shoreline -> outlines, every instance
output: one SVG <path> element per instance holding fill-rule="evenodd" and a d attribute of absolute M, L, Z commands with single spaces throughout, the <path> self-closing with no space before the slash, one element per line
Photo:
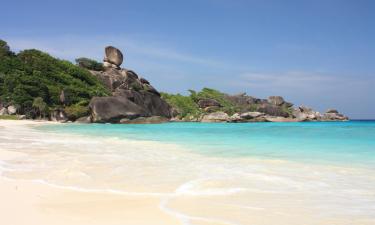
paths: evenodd
<path fill-rule="evenodd" d="M 149 141 L 133 141 L 96 138 L 65 134 L 49 133 L 47 138 L 42 131 L 31 129 L 34 125 L 61 124 L 60 122 L 6 121 L 0 120 L 0 132 L 4 127 L 3 134 L 12 145 L 0 145 L 0 162 L 11 162 L 14 167 L 10 167 L 6 164 L 0 164 L 0 171 L 8 172 L 4 169 L 31 168 L 31 171 L 12 172 L 8 174 L 0 174 L 0 210 L 5 213 L 1 221 L 11 225 L 41 224 L 61 225 L 65 224 L 78 225 L 161 224 L 206 225 L 210 224 L 221 225 L 246 225 L 250 221 L 256 224 L 282 224 L 299 225 L 303 220 L 315 224 L 347 224 L 358 225 L 373 224 L 374 218 L 366 214 L 353 217 L 329 210 L 322 212 L 310 199 L 323 196 L 317 195 L 308 188 L 306 192 L 299 189 L 299 185 L 314 184 L 320 185 L 331 180 L 331 175 L 352 178 L 359 177 L 361 170 L 330 166 L 319 166 L 280 160 L 242 159 L 237 160 L 206 157 L 183 151 L 176 151 L 176 146 Z M 113 149 L 121 149 L 126 144 L 126 157 L 137 157 L 126 161 L 118 161 L 120 165 L 125 166 L 125 172 L 130 171 L 129 175 L 121 173 L 130 181 L 118 186 L 115 181 L 111 187 L 107 171 L 113 172 L 118 169 L 109 167 L 118 160 L 106 162 L 112 158 Z M 234 179 L 229 174 L 211 180 L 204 177 L 193 176 L 194 172 L 203 173 L 211 173 L 216 176 L 223 170 L 231 170 L 239 167 L 241 180 Z M 91 181 L 98 186 L 91 186 L 91 182 L 86 184 L 81 182 L 86 180 L 84 172 L 100 176 Z M 102 146 L 87 158 L 81 148 L 90 148 L 97 145 Z M 249 169 L 253 173 L 248 181 L 242 174 Z M 323 180 L 314 173 L 328 175 Z M 157 188 L 146 188 L 150 185 L 158 185 Z M 27 152 L 19 147 L 28 146 Z M 104 186 L 97 181 L 109 182 Z M 35 170 L 28 166 L 36 164 Z M 250 168 L 243 171 L 242 165 Z M 85 156 L 76 163 L 77 158 Z M 295 174 L 288 171 L 300 171 Z M 134 177 L 130 173 L 140 174 Z M 187 168 L 190 174 L 184 173 Z M 67 161 L 60 165 L 61 160 Z"/>
<path fill-rule="evenodd" d="M 190 120 L 192 121 L 184 120 L 175 120 L 172 118 L 169 120 L 158 122 L 160 121 L 154 122 L 149 122 L 139 121 L 139 123 L 122 123 L 100 122 L 91 122 L 69 121 L 62 121 L 44 120 L 22 119 L 1 119 L 0 117 L 0 121 L 28 121 L 32 123 L 47 124 L 70 124 L 68 123 L 77 124 L 124 124 L 122 125 L 131 124 L 151 124 L 174 123 L 220 123 L 218 124 L 227 123 L 304 123 L 327 122 L 327 123 L 334 122 L 339 122 L 362 121 L 375 121 L 375 119 L 359 119 L 337 120 L 302 120 L 304 121 L 289 118 L 279 117 L 274 117 L 272 121 L 271 120 L 267 121 L 239 121 L 241 122 L 233 121 L 212 121 L 208 122 L 206 121 L 202 121 Z"/>
<path fill-rule="evenodd" d="M 50 184 L 35 180 L 12 179 L 5 177 L 0 171 L 0 197 L 2 200 L 0 204 L 1 218 L 0 223 L 16 225 L 40 224 L 63 225 L 67 224 L 74 225 L 101 225 L 105 224 L 112 225 L 124 224 L 123 221 L 128 221 L 129 224 L 135 224 L 146 225 L 153 224 L 160 225 L 179 224 L 179 220 L 168 215 L 159 208 L 159 198 L 151 196 L 134 196 L 121 194 L 94 192 L 88 192 L 71 189 Z M 62 124 L 58 122 L 44 121 L 32 121 L 24 120 L 20 121 L 8 120 L 0 120 L 0 129 L 9 126 L 16 126 L 18 130 L 24 126 L 29 127 L 50 124 Z M 18 152 L 0 149 L 0 162 L 15 159 L 25 154 Z M 147 217 L 144 216 L 144 212 L 147 212 Z"/>

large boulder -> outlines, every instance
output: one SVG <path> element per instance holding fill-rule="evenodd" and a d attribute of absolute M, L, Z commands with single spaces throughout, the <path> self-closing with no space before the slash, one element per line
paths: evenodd
<path fill-rule="evenodd" d="M 105 87 L 111 91 L 113 91 L 125 82 L 127 78 L 127 76 L 122 73 L 121 70 L 119 70 L 114 68 L 110 68 L 105 71 L 90 71 L 92 75 L 96 76 L 105 86 Z"/>
<path fill-rule="evenodd" d="M 131 101 L 125 97 L 121 96 L 112 96 L 110 97 L 96 97 L 92 98 L 89 105 L 91 112 L 91 116 L 92 122 L 111 122 L 116 123 L 120 122 L 120 120 L 125 118 L 129 119 L 133 119 L 139 117 L 151 116 L 145 109 Z"/>
<path fill-rule="evenodd" d="M 158 116 L 152 116 L 150 117 L 140 117 L 133 119 L 122 119 L 121 118 L 120 123 L 125 124 L 153 124 L 164 123 L 169 121 L 169 119 L 164 117 Z"/>
<path fill-rule="evenodd" d="M 53 121 L 62 122 L 66 122 L 68 119 L 66 114 L 64 110 L 62 109 L 57 109 L 53 110 L 50 114 L 50 119 Z"/>
<path fill-rule="evenodd" d="M 242 122 L 243 121 L 243 117 L 242 119 L 239 113 L 234 113 L 231 117 L 230 115 L 229 122 Z"/>
<path fill-rule="evenodd" d="M 156 95 L 160 97 L 161 96 L 160 94 L 152 85 L 144 83 L 143 86 L 143 90 L 147 91 Z"/>
<path fill-rule="evenodd" d="M 0 109 L 0 116 L 7 115 L 8 115 L 8 111 L 7 108 L 4 107 Z"/>
<path fill-rule="evenodd" d="M 198 105 L 200 108 L 215 107 L 220 107 L 221 105 L 217 100 L 213 99 L 201 99 L 198 101 Z"/>
<path fill-rule="evenodd" d="M 116 65 L 118 67 L 122 64 L 123 60 L 123 56 L 122 52 L 118 49 L 112 46 L 107 46 L 105 49 L 105 57 L 103 61 L 106 62 Z M 106 64 L 105 66 L 107 66 Z"/>
<path fill-rule="evenodd" d="M 307 114 L 303 112 L 302 112 L 300 108 L 295 108 L 292 110 L 292 114 L 293 118 L 295 118 L 299 121 L 306 121 L 308 118 L 308 114 Z"/>
<path fill-rule="evenodd" d="M 230 120 L 229 114 L 222 112 L 218 111 L 220 112 L 214 112 L 203 116 L 201 122 L 226 122 Z"/>
<path fill-rule="evenodd" d="M 11 115 L 15 115 L 17 112 L 17 108 L 13 105 L 11 105 L 7 107 L 8 114 Z"/>
<path fill-rule="evenodd" d="M 118 89 L 114 94 L 116 96 L 125 98 L 136 104 L 142 108 L 146 111 L 151 115 L 156 116 L 161 116 L 169 118 L 172 117 L 172 110 L 170 106 L 164 99 L 160 98 L 160 96 L 148 91 L 139 91 L 122 89 Z"/>
<path fill-rule="evenodd" d="M 268 102 L 273 105 L 280 106 L 284 104 L 285 102 L 283 98 L 284 97 L 278 96 L 269 96 L 268 98 Z"/>
<path fill-rule="evenodd" d="M 97 77 L 110 91 L 114 92 L 118 89 L 133 90 L 137 91 L 144 90 L 160 95 L 158 91 L 153 87 L 150 84 L 144 83 L 139 79 L 137 74 L 131 70 L 111 68 L 108 68 L 104 71 L 90 71 L 93 75 Z"/>
<path fill-rule="evenodd" d="M 83 116 L 85 117 L 81 117 L 74 121 L 77 123 L 91 123 L 91 116 Z"/>
<path fill-rule="evenodd" d="M 346 121 L 350 119 L 348 117 L 344 115 L 339 113 L 338 110 L 334 109 L 329 109 L 328 111 L 321 116 L 321 120 L 326 121 Z"/>
<path fill-rule="evenodd" d="M 266 115 L 265 114 L 260 112 L 246 112 L 241 114 L 240 113 L 240 117 L 243 119 L 246 119 L 247 120 L 256 118 L 262 116 Z"/>
<path fill-rule="evenodd" d="M 150 84 L 150 83 L 147 79 L 143 78 L 139 78 L 140 82 L 143 84 Z"/>
<path fill-rule="evenodd" d="M 236 105 L 243 108 L 247 108 L 249 105 L 259 103 L 260 99 L 252 97 L 253 96 L 247 96 L 246 93 L 239 93 L 241 94 L 231 95 L 226 95 L 225 98 Z"/>
<path fill-rule="evenodd" d="M 300 107 L 293 109 L 292 114 L 293 117 L 300 121 L 316 121 L 321 119 L 321 115 L 319 112 L 315 111 L 311 108 L 304 106 L 300 106 Z"/>
<path fill-rule="evenodd" d="M 272 105 L 268 103 L 264 103 L 257 107 L 257 111 L 260 112 L 264 113 L 268 115 L 273 116 L 289 117 L 289 113 L 285 111 L 286 110 L 282 107 L 276 105 Z"/>
<path fill-rule="evenodd" d="M 265 116 L 264 119 L 268 122 L 301 122 L 298 119 L 294 118 L 277 117 L 273 116 Z"/>
<path fill-rule="evenodd" d="M 325 112 L 328 113 L 339 113 L 338 110 L 334 109 L 329 109 Z"/>

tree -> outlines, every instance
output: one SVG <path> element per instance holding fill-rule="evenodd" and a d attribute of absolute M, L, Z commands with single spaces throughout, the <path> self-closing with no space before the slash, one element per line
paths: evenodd
<path fill-rule="evenodd" d="M 8 55 L 10 52 L 10 48 L 7 43 L 7 42 L 4 41 L 0 39 L 0 56 L 3 55 Z"/>
<path fill-rule="evenodd" d="M 75 59 L 76 62 L 78 66 L 91 70 L 99 71 L 103 70 L 103 64 L 91 59 L 82 57 L 83 58 L 79 58 Z"/>
<path fill-rule="evenodd" d="M 43 52 L 34 49 L 22 51 L 16 54 L 10 51 L 9 47 L 5 41 L 0 40 L 0 98 L 3 102 L 7 103 L 11 102 L 20 106 L 19 113 L 26 115 L 30 118 L 34 118 L 38 111 L 37 107 L 33 107 L 34 98 L 41 97 L 47 105 L 46 109 L 72 105 L 84 101 L 88 101 L 95 96 L 106 96 L 111 93 L 98 78 L 94 76 L 86 69 L 73 64 L 69 61 L 57 59 Z M 61 90 L 64 90 L 64 102 L 60 101 Z"/>
<path fill-rule="evenodd" d="M 45 113 L 46 113 L 48 108 L 46 103 L 44 102 L 43 98 L 39 97 L 36 97 L 33 102 L 32 106 L 38 110 L 39 117 L 41 117 L 45 118 Z"/>

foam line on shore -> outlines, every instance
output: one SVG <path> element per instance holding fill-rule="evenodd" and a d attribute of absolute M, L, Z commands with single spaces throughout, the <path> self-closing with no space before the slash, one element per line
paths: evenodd
<path fill-rule="evenodd" d="M 190 216 L 186 214 L 184 214 L 174 209 L 167 207 L 168 201 L 169 203 L 170 198 L 166 198 L 162 200 L 159 206 L 160 209 L 166 213 L 179 219 L 183 225 L 191 225 L 193 224 L 189 221 L 193 221 L 191 220 L 213 223 L 220 225 L 241 225 L 241 224 L 228 221 L 215 219 L 211 218 L 200 217 L 196 216 Z"/>

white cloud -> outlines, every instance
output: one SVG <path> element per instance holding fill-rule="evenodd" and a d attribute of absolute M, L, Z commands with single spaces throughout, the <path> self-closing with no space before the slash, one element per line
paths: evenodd
<path fill-rule="evenodd" d="M 245 73 L 239 76 L 241 80 L 240 84 L 244 86 L 255 87 L 260 87 L 265 86 L 263 87 L 284 88 L 299 88 L 308 86 L 321 85 L 329 85 L 333 83 L 341 82 L 348 79 L 340 77 L 342 78 L 328 74 L 323 73 L 303 72 L 298 72 L 292 71 L 294 72 L 270 73 Z"/>
<path fill-rule="evenodd" d="M 108 45 L 112 45 L 122 50 L 125 54 L 125 59 L 128 53 L 130 56 L 139 55 L 150 58 L 166 61 L 200 65 L 200 66 L 218 68 L 225 68 L 232 67 L 229 63 L 223 62 L 217 59 L 212 59 L 208 57 L 193 55 L 173 48 L 167 47 L 165 43 L 158 43 L 154 41 L 142 40 L 139 38 L 130 38 L 125 36 L 87 36 L 65 35 L 63 36 L 41 37 L 5 37 L 5 39 L 9 41 L 10 46 L 16 51 L 33 48 L 39 49 L 47 52 L 54 56 L 65 59 L 71 60 L 83 56 L 94 58 L 98 60 L 102 59 L 104 52 L 104 47 Z"/>

